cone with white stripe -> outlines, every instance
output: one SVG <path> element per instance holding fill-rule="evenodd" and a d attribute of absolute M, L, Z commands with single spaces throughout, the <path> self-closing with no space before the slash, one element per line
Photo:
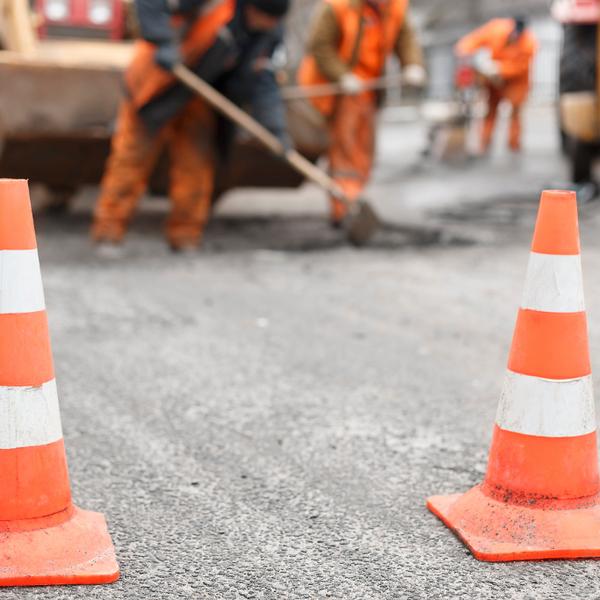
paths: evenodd
<path fill-rule="evenodd" d="M 94 583 L 106 583 L 116 580 L 120 576 L 112 542 L 103 515 L 78 509 L 72 504 L 41 277 L 27 182 L 22 180 L 0 180 L 0 586 Z"/>
<path fill-rule="evenodd" d="M 542 194 L 522 302 L 518 313 L 505 382 L 497 413 L 486 476 L 483 482 L 464 494 L 430 497 L 427 507 L 459 536 L 477 559 L 492 561 L 600 557 L 600 488 L 596 439 L 596 427 L 581 270 L 576 198 L 573 192 L 547 191 Z"/>

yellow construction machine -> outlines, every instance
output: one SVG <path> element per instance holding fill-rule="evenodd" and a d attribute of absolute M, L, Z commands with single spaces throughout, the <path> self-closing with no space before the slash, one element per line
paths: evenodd
<path fill-rule="evenodd" d="M 68 206 L 70 198 L 84 185 L 98 184 L 108 153 L 118 105 L 123 92 L 122 75 L 132 53 L 132 42 L 89 39 L 39 39 L 34 15 L 27 0 L 0 0 L 0 155 L 0 177 L 29 179 L 31 183 L 44 185 L 47 190 L 51 208 L 61 210 Z M 296 171 L 247 138 L 240 137 L 236 142 L 228 160 L 219 165 L 217 181 L 217 194 L 236 187 L 296 187 L 304 180 Z M 314 159 L 323 152 L 326 142 L 324 134 L 294 102 L 289 104 L 289 125 L 296 145 L 305 156 Z M 163 156 L 150 183 L 153 191 L 163 193 L 167 186 L 167 159 Z"/>

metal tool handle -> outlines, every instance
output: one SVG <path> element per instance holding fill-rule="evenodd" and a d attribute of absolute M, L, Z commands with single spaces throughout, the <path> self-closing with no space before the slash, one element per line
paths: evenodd
<path fill-rule="evenodd" d="M 341 189 L 333 179 L 317 166 L 312 163 L 295 150 L 286 150 L 281 141 L 266 128 L 218 91 L 183 65 L 179 64 L 174 68 L 173 72 L 177 79 L 200 96 L 214 108 L 223 114 L 254 137 L 272 152 L 285 160 L 294 168 L 308 179 L 321 187 L 343 202 L 350 204 Z"/>

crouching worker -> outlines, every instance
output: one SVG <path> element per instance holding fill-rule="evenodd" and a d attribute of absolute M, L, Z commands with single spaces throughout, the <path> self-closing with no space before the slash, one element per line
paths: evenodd
<path fill-rule="evenodd" d="M 492 140 L 498 109 L 501 102 L 505 101 L 511 105 L 511 112 L 509 134 L 509 149 L 514 152 L 519 152 L 521 148 L 521 111 L 529 93 L 531 64 L 537 48 L 537 42 L 532 32 L 528 29 L 525 17 L 517 16 L 515 18 L 495 19 L 463 37 L 456 46 L 455 51 L 459 58 L 472 57 L 474 68 L 482 77 L 488 96 L 488 109 L 483 125 L 481 146 L 484 154 L 488 151 Z"/>
<path fill-rule="evenodd" d="M 350 200 L 356 200 L 367 183 L 372 169 L 375 145 L 376 114 L 381 94 L 365 88 L 365 83 L 383 77 L 387 58 L 393 53 L 397 55 L 403 68 L 403 82 L 409 86 L 420 87 L 425 85 L 426 76 L 421 49 L 408 17 L 408 0 L 322 0 L 308 42 L 307 53 L 301 65 L 298 76 L 300 84 L 307 87 L 329 82 L 340 85 L 342 94 L 312 98 L 313 105 L 327 118 L 330 137 L 328 156 L 330 173 Z M 347 212 L 345 205 L 331 197 L 331 225 L 338 226 Z"/>
<path fill-rule="evenodd" d="M 184 63 L 199 76 L 237 103 L 250 106 L 254 115 L 289 147 L 284 109 L 270 61 L 282 38 L 281 20 L 288 8 L 288 0 L 221 0 L 206 3 L 202 0 L 135 0 L 143 39 L 137 43 L 132 61 L 125 75 L 127 96 L 121 106 L 92 227 L 92 237 L 99 244 L 114 245 L 122 241 L 139 199 L 146 189 L 147 183 L 163 147 L 168 147 L 170 162 L 170 191 L 171 211 L 166 224 L 166 236 L 173 251 L 192 249 L 200 244 L 210 210 L 215 177 L 217 116 L 208 105 L 177 81 L 172 71 L 177 64 Z"/>

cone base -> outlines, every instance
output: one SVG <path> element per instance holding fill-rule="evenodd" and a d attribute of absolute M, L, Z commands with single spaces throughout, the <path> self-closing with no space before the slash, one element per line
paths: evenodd
<path fill-rule="evenodd" d="M 85 511 L 75 508 L 72 517 L 62 524 L 32 531 L 0 531 L 0 586 L 25 586 L 110 583 L 119 579 L 119 570 L 112 541 L 109 534 L 104 516 L 99 513 Z"/>
<path fill-rule="evenodd" d="M 430 497 L 427 501 L 427 507 L 433 513 L 463 541 L 475 558 L 484 561 L 500 562 L 507 561 L 600 557 L 600 502 L 595 498 L 583 505 L 566 508 L 552 508 L 552 502 L 545 502 L 544 508 L 517 505 L 498 501 L 484 494 L 479 485 L 464 494 Z"/>

